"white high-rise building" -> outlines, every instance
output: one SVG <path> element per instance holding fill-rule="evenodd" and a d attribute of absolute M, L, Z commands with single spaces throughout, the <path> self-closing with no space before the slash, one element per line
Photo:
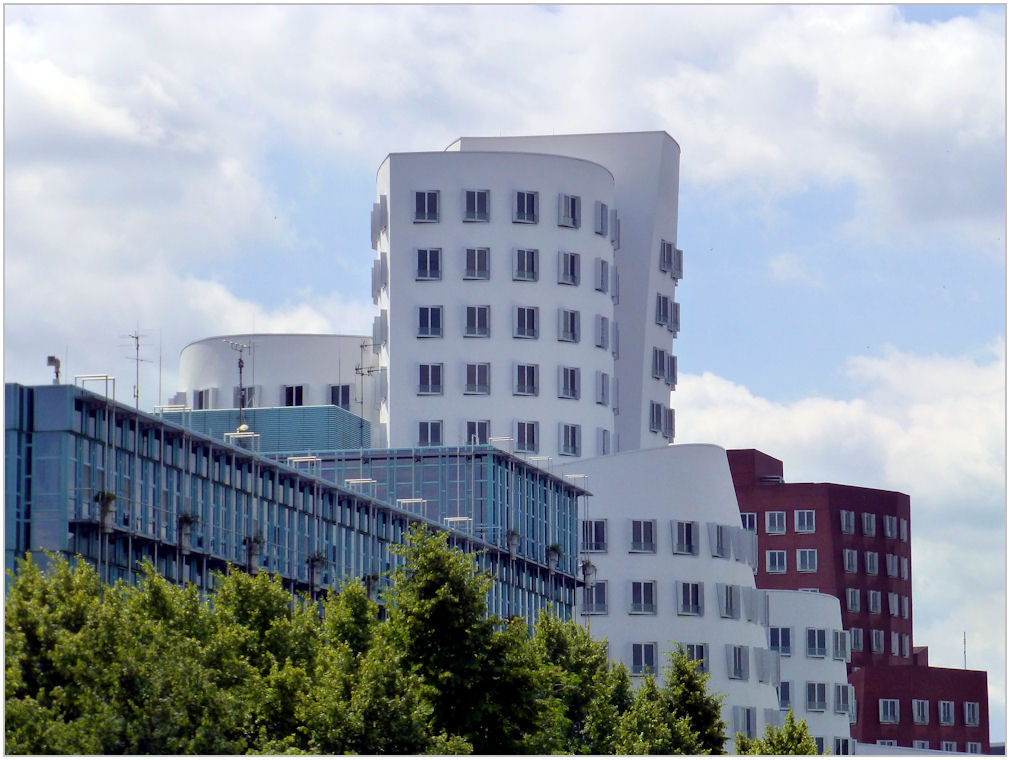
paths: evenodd
<path fill-rule="evenodd" d="M 373 299 L 380 309 L 372 335 L 381 366 L 388 367 L 388 385 L 379 405 L 389 447 L 498 441 L 517 452 L 555 457 L 584 457 L 664 444 L 673 439 L 674 422 L 668 396 L 677 379 L 672 340 L 679 326 L 679 309 L 673 294 L 683 266 L 676 242 L 679 147 L 665 132 L 551 137 L 461 138 L 443 152 L 390 154 L 379 168 L 373 218 Z"/>

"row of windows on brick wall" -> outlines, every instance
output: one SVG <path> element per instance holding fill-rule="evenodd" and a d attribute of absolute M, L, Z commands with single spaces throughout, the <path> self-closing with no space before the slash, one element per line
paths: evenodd
<path fill-rule="evenodd" d="M 762 590 L 732 584 L 714 583 L 719 618 L 744 619 L 751 622 L 763 623 L 767 621 L 767 594 Z M 698 581 L 675 581 L 673 585 L 673 609 L 678 616 L 705 616 L 705 583 Z M 631 581 L 626 612 L 633 615 L 657 615 L 658 610 L 657 580 Z M 608 592 L 608 580 L 598 580 L 584 588 L 582 615 L 609 615 Z"/>
<path fill-rule="evenodd" d="M 490 280 L 492 272 L 491 248 L 486 247 L 466 248 L 461 269 L 462 280 Z M 512 256 L 511 276 L 515 282 L 537 282 L 540 277 L 540 253 L 538 249 L 516 248 Z M 416 262 L 415 279 L 421 281 L 441 281 L 445 272 L 443 252 L 441 248 L 418 248 L 416 252 Z M 582 281 L 582 271 L 581 254 L 563 250 L 557 253 L 557 284 L 579 286 Z M 616 297 L 617 285 L 616 271 L 607 260 L 597 257 L 593 260 L 593 286 L 595 290 Z M 679 308 L 676 308 L 676 321 L 679 328 Z M 671 324 L 670 329 L 676 331 Z"/>
<path fill-rule="evenodd" d="M 885 552 L 885 560 L 884 567 L 887 577 L 905 580 L 909 580 L 909 558 Z M 880 575 L 879 553 L 875 551 L 863 551 L 862 555 L 863 563 L 863 572 L 868 575 Z M 843 568 L 846 573 L 858 573 L 860 553 L 857 549 L 842 549 L 842 556 Z"/>
<path fill-rule="evenodd" d="M 527 453 L 540 453 L 540 426 L 538 421 L 517 421 L 513 431 L 514 435 L 507 438 L 513 445 L 515 451 Z M 562 422 L 557 424 L 559 445 L 557 453 L 561 456 L 582 456 L 582 425 Z M 417 446 L 440 446 L 445 444 L 443 420 L 427 420 L 418 422 Z M 487 444 L 490 440 L 490 420 L 470 420 L 466 422 L 465 444 Z M 597 428 L 597 453 L 601 455 L 609 454 L 611 447 L 611 431 L 605 428 Z"/>
<path fill-rule="evenodd" d="M 909 596 L 902 595 L 896 592 L 887 592 L 887 612 L 892 616 L 899 616 L 906 619 L 910 618 L 911 600 Z M 846 588 L 845 603 L 847 612 L 861 612 L 863 590 L 858 588 Z M 882 614 L 882 591 L 870 589 L 866 591 L 866 600 L 865 611 L 872 614 Z"/>
<path fill-rule="evenodd" d="M 898 539 L 904 542 L 908 542 L 908 520 L 892 515 L 883 515 L 883 537 L 890 539 Z M 812 509 L 794 509 L 793 514 L 793 530 L 798 533 L 812 533 L 816 531 L 816 512 Z M 787 512 L 782 510 L 765 511 L 765 532 L 770 535 L 781 535 L 787 533 Z M 852 535 L 856 533 L 856 512 L 849 510 L 838 510 L 842 533 Z M 862 535 L 872 537 L 877 535 L 877 514 L 865 512 L 861 514 Z M 757 528 L 756 513 L 744 511 L 742 518 L 745 526 L 756 532 Z"/>
<path fill-rule="evenodd" d="M 469 362 L 462 365 L 463 393 L 467 395 L 489 395 L 491 391 L 491 362 Z M 538 396 L 540 392 L 540 364 L 514 363 L 512 375 L 513 380 L 512 394 L 518 396 Z M 420 363 L 418 367 L 417 395 L 444 395 L 445 390 L 444 379 L 444 363 Z M 562 365 L 557 366 L 557 397 L 561 399 L 578 400 L 582 399 L 582 368 Z M 595 370 L 594 403 L 609 407 L 612 399 L 616 408 L 618 392 L 617 379 L 611 378 L 609 373 Z"/>
<path fill-rule="evenodd" d="M 491 334 L 491 305 L 473 305 L 463 307 L 462 337 L 489 338 Z M 445 334 L 445 308 L 439 305 L 417 307 L 417 338 L 442 338 Z M 513 307 L 512 336 L 518 339 L 538 339 L 540 335 L 540 307 Z M 559 308 L 557 312 L 557 340 L 561 342 L 581 343 L 581 311 Z M 594 346 L 603 349 L 611 348 L 615 355 L 619 337 L 617 325 L 609 317 L 594 314 L 593 336 Z M 671 356 L 673 375 L 669 382 L 676 383 L 676 358 Z"/>
<path fill-rule="evenodd" d="M 900 700 L 892 698 L 883 698 L 878 700 L 879 722 L 884 723 L 899 723 L 901 719 Z M 956 714 L 956 703 L 951 700 L 937 700 L 937 716 L 939 725 L 948 726 L 955 726 Z M 920 725 L 930 725 L 930 717 L 929 700 L 917 699 L 911 699 L 911 706 L 912 723 Z M 963 706 L 963 725 L 971 727 L 979 726 L 980 720 L 979 703 L 974 701 L 964 701 Z"/>
<path fill-rule="evenodd" d="M 910 657 L 911 641 L 909 634 L 892 631 L 890 638 L 890 654 L 893 656 Z M 879 629 L 870 629 L 868 652 L 875 654 L 883 654 L 888 652 L 886 631 Z M 849 628 L 851 639 L 851 652 L 862 652 L 867 651 L 863 628 L 859 627 Z"/>
<path fill-rule="evenodd" d="M 491 191 L 487 189 L 464 189 L 461 198 L 461 222 L 490 222 L 492 217 Z M 540 192 L 531 190 L 516 190 L 511 195 L 511 218 L 514 223 L 525 224 L 538 224 L 540 220 Z M 441 219 L 442 203 L 441 190 L 420 190 L 415 192 L 415 206 L 413 218 L 414 223 L 438 223 Z M 557 226 L 576 229 L 581 228 L 583 218 L 581 196 L 559 193 L 557 201 Z M 619 241 L 619 223 L 616 216 L 605 203 L 596 200 L 593 210 L 593 231 L 601 237 L 610 234 L 615 246 Z"/>

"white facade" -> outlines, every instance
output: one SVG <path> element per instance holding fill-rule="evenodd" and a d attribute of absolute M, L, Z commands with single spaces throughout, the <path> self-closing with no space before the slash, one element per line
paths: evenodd
<path fill-rule="evenodd" d="M 593 637 L 608 640 L 610 659 L 625 663 L 633 674 L 645 667 L 658 669 L 678 643 L 707 664 L 710 691 L 725 695 L 722 715 L 731 741 L 736 731 L 760 736 L 766 723 L 781 724 L 776 691 L 779 675 L 779 657 L 767 647 L 767 592 L 755 588 L 753 576 L 756 548 L 755 535 L 743 529 L 724 449 L 708 445 L 683 445 L 638 450 L 562 465 L 559 470 L 592 493 L 583 507 L 583 557 L 596 566 L 595 580 L 577 606 Z"/>
<path fill-rule="evenodd" d="M 476 151 L 530 151 L 577 157 L 605 166 L 614 176 L 614 204 L 617 210 L 617 229 L 611 231 L 616 240 L 616 291 L 614 315 L 619 327 L 619 347 L 615 370 L 619 386 L 619 412 L 615 418 L 616 452 L 666 444 L 674 435 L 673 411 L 670 407 L 670 390 L 676 385 L 677 363 L 672 344 L 680 328 L 680 310 L 675 298 L 676 286 L 683 273 L 683 255 L 677 246 L 680 146 L 664 131 L 627 133 L 512 137 L 468 137 L 457 140 L 447 150 Z"/>
<path fill-rule="evenodd" d="M 671 342 L 680 320 L 673 292 L 682 267 L 675 245 L 679 147 L 663 132 L 635 134 L 503 139 L 463 138 L 441 153 L 390 154 L 379 168 L 373 219 L 373 299 L 380 309 L 373 335 L 381 364 L 389 368 L 388 394 L 381 403 L 380 421 L 388 424 L 388 445 L 460 444 L 488 438 L 509 439 L 511 450 L 551 457 L 584 457 L 666 443 L 674 434 L 668 394 L 677 377 Z"/>
<path fill-rule="evenodd" d="M 855 754 L 855 743 L 850 737 L 850 724 L 856 709 L 854 693 L 847 680 L 846 665 L 850 658 L 849 632 L 842 627 L 839 600 L 831 595 L 803 591 L 769 590 L 769 648 L 780 654 L 779 706 L 784 716 L 792 708 L 795 717 L 806 721 L 809 731 L 822 750 L 829 750 L 834 754 Z"/>
<path fill-rule="evenodd" d="M 236 334 L 205 338 L 189 344 L 181 351 L 178 380 L 178 392 L 172 401 L 197 409 L 216 409 L 237 408 L 239 404 L 238 351 L 233 346 L 247 346 L 241 353 L 244 364 L 242 385 L 247 388 L 244 407 L 309 406 L 331 404 L 341 406 L 372 423 L 373 441 L 382 431 L 375 431 L 378 420 L 377 388 L 381 385 L 383 373 L 370 349 L 371 338 L 367 336 L 312 334 Z"/>

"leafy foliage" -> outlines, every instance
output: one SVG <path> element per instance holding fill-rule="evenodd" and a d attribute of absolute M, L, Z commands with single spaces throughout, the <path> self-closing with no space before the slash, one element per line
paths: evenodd
<path fill-rule="evenodd" d="M 750 739 L 740 732 L 736 734 L 736 749 L 738 754 L 745 755 L 819 755 L 814 738 L 809 734 L 806 722 L 802 719 L 797 721 L 790 709 L 782 728 L 768 724 L 762 737 Z"/>
<path fill-rule="evenodd" d="M 650 678 L 636 691 L 624 666 L 608 662 L 605 642 L 594 641 L 583 628 L 544 613 L 531 633 L 522 619 L 503 621 L 488 617 L 485 600 L 491 581 L 476 571 L 473 558 L 450 547 L 446 536 L 417 528 L 408 535 L 386 602 L 386 620 L 360 581 L 350 581 L 320 605 L 291 595 L 276 576 L 233 571 L 216 579 L 214 596 L 203 600 L 194 586 L 178 587 L 158 576 L 148 564 L 138 585 L 103 586 L 89 564 L 51 556 L 45 571 L 29 557 L 10 580 L 5 607 L 5 751 L 11 754 L 517 754 L 720 753 L 724 739 L 718 700 L 707 694 L 705 679 L 682 654 L 669 660 L 662 689 Z"/>

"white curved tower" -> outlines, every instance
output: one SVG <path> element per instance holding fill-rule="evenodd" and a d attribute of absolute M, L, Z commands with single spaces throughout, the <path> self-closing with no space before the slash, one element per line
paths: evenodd
<path fill-rule="evenodd" d="M 709 445 L 683 445 L 638 450 L 561 465 L 561 472 L 592 493 L 579 511 L 583 519 L 583 558 L 595 566 L 595 579 L 587 578 L 588 589 L 580 601 L 579 611 L 594 638 L 607 638 L 610 658 L 624 662 L 633 674 L 660 667 L 666 654 L 680 644 L 710 673 L 709 690 L 725 695 L 722 715 L 731 741 L 737 730 L 752 736 L 762 733 L 765 723 L 780 723 L 776 687 L 779 676 L 779 656 L 768 648 L 766 637 L 768 621 L 767 592 L 754 588 L 755 535 L 743 529 L 724 449 Z"/>
<path fill-rule="evenodd" d="M 378 198 L 373 215 L 373 244 L 378 254 L 373 271 L 373 298 L 381 310 L 373 333 L 381 365 L 388 368 L 388 394 L 381 402 L 380 422 L 388 424 L 388 446 L 453 445 L 504 439 L 506 448 L 520 453 L 564 457 L 605 454 L 612 451 L 615 333 L 611 280 L 615 252 L 610 234 L 615 227 L 613 175 L 604 166 L 582 159 L 538 153 L 449 151 L 389 155 L 377 171 Z"/>

